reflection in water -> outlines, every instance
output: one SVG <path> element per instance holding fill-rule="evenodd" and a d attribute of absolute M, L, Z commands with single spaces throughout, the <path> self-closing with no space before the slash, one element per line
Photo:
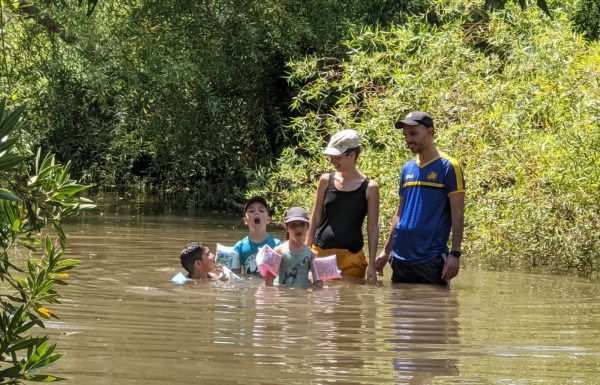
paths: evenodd
<path fill-rule="evenodd" d="M 103 213 L 88 213 L 65 228 L 69 236 L 68 257 L 82 259 L 82 265 L 73 271 L 62 305 L 51 309 L 61 317 L 47 329 L 65 356 L 52 368 L 52 374 L 70 379 L 69 383 L 81 385 L 241 384 L 485 384 L 489 383 L 534 384 L 594 383 L 600 376 L 600 285 L 571 278 L 462 271 L 450 290 L 424 285 L 390 285 L 387 277 L 381 287 L 335 282 L 320 291 L 291 288 L 265 288 L 262 278 L 247 278 L 242 282 L 193 282 L 179 287 L 169 280 L 180 268 L 178 254 L 188 241 L 230 245 L 248 233 L 239 216 L 229 217 L 193 212 L 173 212 L 119 209 L 118 216 L 105 207 Z"/>
<path fill-rule="evenodd" d="M 330 377 L 349 384 L 361 382 L 351 375 L 355 372 L 361 374 L 364 361 L 360 352 L 363 346 L 361 337 L 366 333 L 372 332 L 372 330 L 366 330 L 364 323 L 366 319 L 364 297 L 358 290 L 347 291 L 351 284 L 343 282 L 330 282 L 329 286 L 318 292 L 319 296 L 314 305 L 315 332 L 317 336 L 317 342 L 316 351 L 320 358 L 318 366 L 314 368 L 315 374 L 320 378 Z"/>
<path fill-rule="evenodd" d="M 396 379 L 397 383 L 410 384 L 423 384 L 428 379 L 438 376 L 453 376 L 458 374 L 457 359 L 447 358 L 453 354 L 450 349 L 454 346 L 459 345 L 458 334 L 458 321 L 459 305 L 453 292 L 447 288 L 438 287 L 433 285 L 415 285 L 399 284 L 394 286 L 390 294 L 394 306 L 391 310 L 392 328 L 397 338 L 392 340 L 395 346 L 395 351 L 399 353 L 393 360 L 393 366 L 398 375 Z"/>

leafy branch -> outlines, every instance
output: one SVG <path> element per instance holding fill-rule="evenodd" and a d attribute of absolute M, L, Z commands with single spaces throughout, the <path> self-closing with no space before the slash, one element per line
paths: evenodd
<path fill-rule="evenodd" d="M 38 370 L 46 368 L 62 356 L 55 352 L 56 345 L 50 343 L 48 335 L 36 336 L 31 335 L 35 327 L 44 328 L 44 320 L 58 317 L 49 307 L 60 302 L 60 295 L 55 285 L 66 285 L 69 271 L 80 262 L 73 259 L 63 259 L 66 237 L 61 225 L 63 219 L 77 214 L 80 210 L 93 207 L 91 201 L 76 196 L 88 187 L 78 184 L 70 178 L 69 167 L 57 163 L 52 155 L 42 156 L 38 150 L 32 175 L 26 175 L 27 158 L 12 152 L 17 142 L 11 135 L 20 125 L 24 108 L 19 107 L 10 112 L 5 110 L 5 102 L 0 100 L 0 111 L 0 280 L 4 286 L 0 302 L 0 384 L 16 384 L 25 381 L 56 381 L 61 379 L 52 375 L 38 374 Z M 38 254 L 40 243 L 43 249 L 42 258 L 28 258 L 24 266 L 18 266 L 14 248 L 22 246 Z M 54 243 L 50 235 L 41 235 L 42 230 L 49 226 L 56 231 L 58 238 Z"/>

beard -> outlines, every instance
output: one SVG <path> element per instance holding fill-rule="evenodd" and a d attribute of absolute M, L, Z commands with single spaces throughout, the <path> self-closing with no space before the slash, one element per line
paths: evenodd
<path fill-rule="evenodd" d="M 422 152 L 424 148 L 424 145 L 422 144 L 411 143 L 407 143 L 407 146 L 410 151 L 415 154 Z"/>

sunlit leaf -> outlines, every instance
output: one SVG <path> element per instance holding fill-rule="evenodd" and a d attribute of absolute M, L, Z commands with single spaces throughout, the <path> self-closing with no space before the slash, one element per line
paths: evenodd
<path fill-rule="evenodd" d="M 36 309 L 34 310 L 39 314 L 46 318 L 57 318 L 57 316 L 49 310 L 43 307 L 34 308 Z"/>
<path fill-rule="evenodd" d="M 37 382 L 53 382 L 62 381 L 66 379 L 64 378 L 50 375 L 34 374 L 26 374 L 22 376 L 25 380 Z"/>

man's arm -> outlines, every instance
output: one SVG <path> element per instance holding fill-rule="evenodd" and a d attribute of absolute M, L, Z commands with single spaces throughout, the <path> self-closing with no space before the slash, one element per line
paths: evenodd
<path fill-rule="evenodd" d="M 396 212 L 391 221 L 388 238 L 385 244 L 384 248 L 377 258 L 376 263 L 377 271 L 379 275 L 383 275 L 383 269 L 388 261 L 392 250 L 393 238 L 397 224 L 401 216 L 403 199 L 404 198 L 400 197 L 398 207 Z"/>
<path fill-rule="evenodd" d="M 461 251 L 464 228 L 465 192 L 462 192 L 448 194 L 451 208 L 451 231 L 452 245 L 451 250 Z M 441 279 L 448 280 L 453 278 L 458 274 L 460 266 L 459 258 L 449 255 L 446 259 Z"/>

